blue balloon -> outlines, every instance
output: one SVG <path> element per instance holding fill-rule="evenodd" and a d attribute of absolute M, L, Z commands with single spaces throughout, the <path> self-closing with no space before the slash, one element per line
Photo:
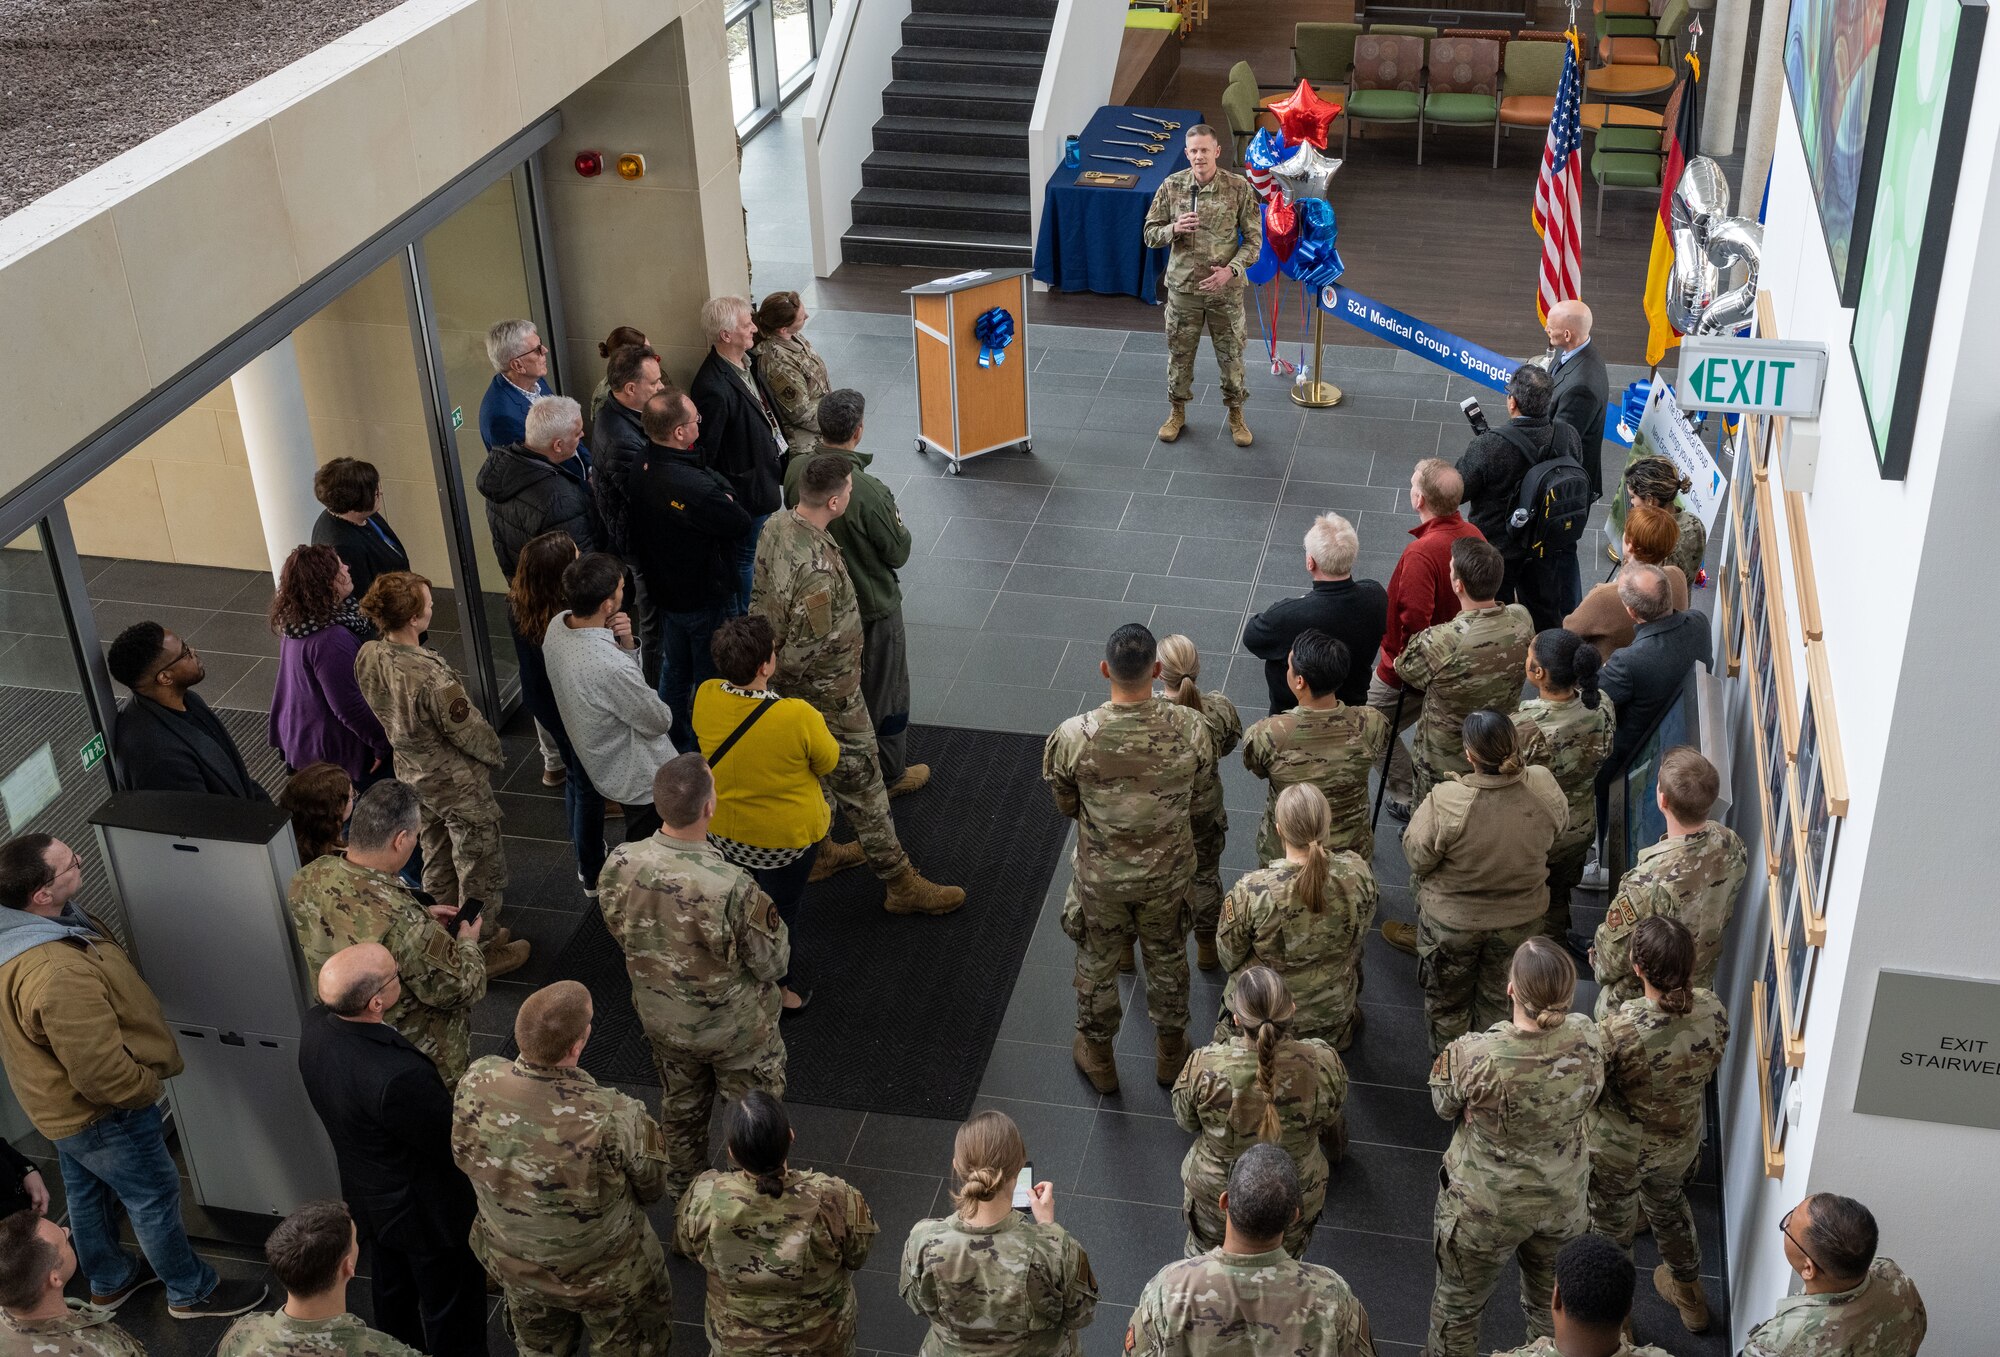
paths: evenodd
<path fill-rule="evenodd" d="M 1337 226 L 1332 205 L 1324 199 L 1300 199 L 1295 206 L 1298 216 L 1299 243 L 1281 269 L 1285 274 L 1316 290 L 1332 284 L 1344 274 L 1344 267 L 1337 250 Z"/>
<path fill-rule="evenodd" d="M 1280 273 L 1280 261 L 1270 245 L 1267 227 L 1263 240 L 1261 252 L 1257 260 L 1246 270 L 1245 277 L 1247 282 L 1255 286 L 1262 286 Z"/>

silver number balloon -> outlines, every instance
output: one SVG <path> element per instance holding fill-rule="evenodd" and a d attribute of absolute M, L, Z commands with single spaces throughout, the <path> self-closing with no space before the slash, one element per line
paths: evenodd
<path fill-rule="evenodd" d="M 1665 297 L 1668 319 L 1681 334 L 1716 334 L 1734 330 L 1753 319 L 1761 254 L 1762 227 L 1753 221 L 1729 216 L 1730 188 L 1717 162 L 1707 157 L 1697 157 L 1687 163 L 1668 204 L 1674 255 Z"/>

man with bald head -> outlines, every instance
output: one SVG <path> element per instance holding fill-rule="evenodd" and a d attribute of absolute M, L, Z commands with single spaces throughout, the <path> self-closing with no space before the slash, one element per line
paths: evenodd
<path fill-rule="evenodd" d="M 381 943 L 360 942 L 332 953 L 319 968 L 318 1003 L 304 1018 L 299 1057 L 301 1079 L 335 1149 L 343 1196 L 370 1251 L 374 1325 L 412 1348 L 441 1357 L 487 1354 L 484 1273 L 467 1242 L 477 1208 L 473 1191 L 451 1156 L 451 1095 L 430 1058 L 385 1020 L 403 996 L 396 959 Z"/>
<path fill-rule="evenodd" d="M 1542 360 L 1553 380 L 1552 420 L 1576 430 L 1593 503 L 1602 497 L 1602 441 L 1608 401 L 1608 376 L 1602 356 L 1591 343 L 1592 311 L 1582 300 L 1561 301 L 1550 308 L 1544 328 L 1551 347 Z"/>

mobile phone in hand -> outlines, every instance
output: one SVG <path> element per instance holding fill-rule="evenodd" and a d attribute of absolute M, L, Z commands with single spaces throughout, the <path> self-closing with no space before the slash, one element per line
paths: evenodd
<path fill-rule="evenodd" d="M 1017 1178 L 1013 1191 L 1012 1204 L 1015 1209 L 1031 1212 L 1033 1205 L 1032 1189 L 1034 1181 L 1032 1163 L 1022 1168 Z"/>
<path fill-rule="evenodd" d="M 1461 409 L 1475 433 L 1482 434 L 1489 432 L 1490 426 L 1476 397 L 1467 397 L 1461 403 Z"/>
<path fill-rule="evenodd" d="M 465 929 L 478 919 L 483 909 L 483 902 L 476 898 L 466 900 L 453 920 L 454 937 L 463 933 Z"/>

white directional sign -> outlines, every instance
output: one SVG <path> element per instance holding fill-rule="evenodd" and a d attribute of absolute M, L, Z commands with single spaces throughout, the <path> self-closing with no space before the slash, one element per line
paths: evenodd
<path fill-rule="evenodd" d="M 1826 368 L 1826 347 L 1819 343 L 1711 336 L 1688 336 L 1681 345 L 1674 391 L 1682 408 L 1691 411 L 1723 411 L 1750 414 L 1814 416 L 1819 413 Z"/>

